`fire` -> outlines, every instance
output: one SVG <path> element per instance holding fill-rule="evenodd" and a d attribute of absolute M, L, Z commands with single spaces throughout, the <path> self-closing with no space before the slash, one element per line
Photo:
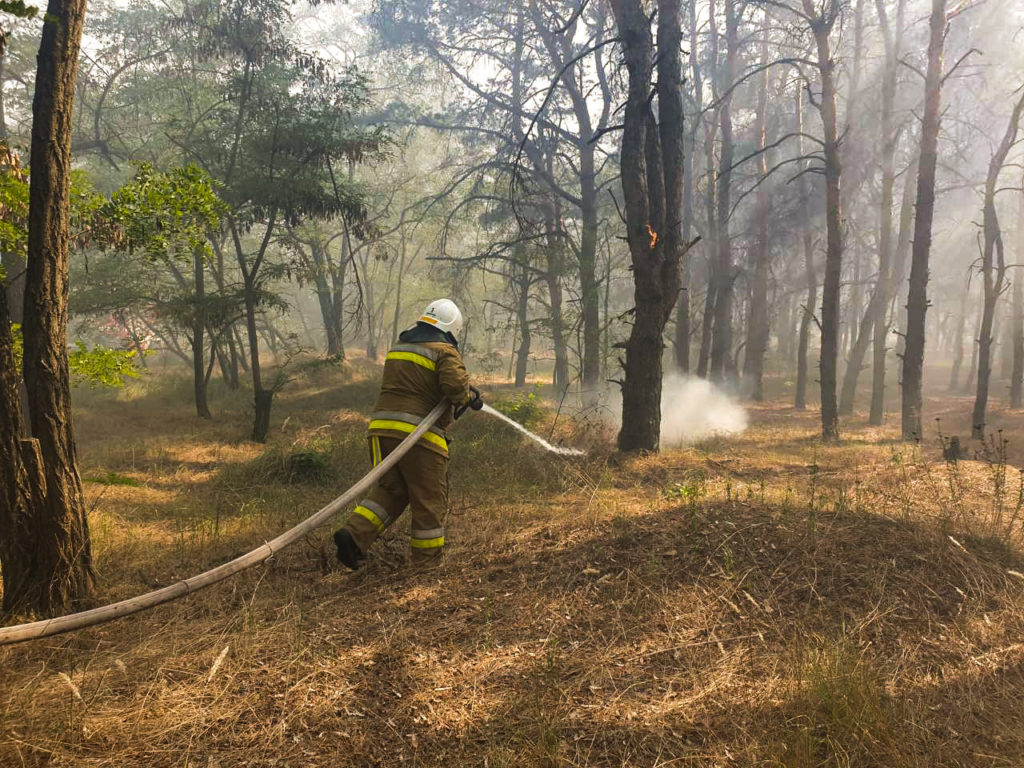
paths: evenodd
<path fill-rule="evenodd" d="M 654 231 L 649 223 L 646 226 L 647 232 L 650 237 L 649 247 L 653 249 L 657 242 L 658 238 L 658 234 Z"/>

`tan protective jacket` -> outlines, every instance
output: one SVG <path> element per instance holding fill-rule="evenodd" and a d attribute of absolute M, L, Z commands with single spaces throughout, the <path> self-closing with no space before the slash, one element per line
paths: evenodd
<path fill-rule="evenodd" d="M 369 426 L 369 435 L 403 438 L 413 431 L 438 402 L 445 398 L 450 404 L 449 408 L 420 441 L 420 445 L 445 456 L 449 455 L 445 431 L 454 419 L 453 407 L 467 404 L 471 398 L 469 387 L 469 376 L 458 350 L 453 344 L 441 341 L 411 341 L 407 339 L 420 337 L 413 329 L 402 334 L 399 341 L 391 348 L 386 357 L 380 393 Z"/>

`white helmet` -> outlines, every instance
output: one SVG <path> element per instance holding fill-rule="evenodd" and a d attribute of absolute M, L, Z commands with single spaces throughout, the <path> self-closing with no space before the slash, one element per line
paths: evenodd
<path fill-rule="evenodd" d="M 419 320 L 419 321 L 433 326 L 444 332 L 451 333 L 456 339 L 460 336 L 463 326 L 463 320 L 462 313 L 454 302 L 448 299 L 440 299 L 434 301 L 427 306 Z"/>

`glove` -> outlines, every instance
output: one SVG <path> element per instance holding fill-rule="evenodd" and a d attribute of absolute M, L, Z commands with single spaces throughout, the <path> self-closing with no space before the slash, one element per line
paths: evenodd
<path fill-rule="evenodd" d="M 483 407 L 483 400 L 478 390 L 474 387 L 470 386 L 470 399 L 463 404 L 455 408 L 454 413 L 454 419 L 458 420 L 468 409 L 479 410 Z"/>

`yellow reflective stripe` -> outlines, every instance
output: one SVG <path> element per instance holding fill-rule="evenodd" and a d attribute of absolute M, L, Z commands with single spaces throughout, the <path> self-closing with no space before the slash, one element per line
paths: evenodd
<path fill-rule="evenodd" d="M 397 431 L 405 433 L 412 433 L 416 428 L 416 426 L 405 422 L 394 420 L 382 420 L 372 420 L 369 425 L 369 430 L 384 430 Z M 447 442 L 443 437 L 427 430 L 421 438 L 436 445 L 447 451 L 448 447 Z"/>
<path fill-rule="evenodd" d="M 443 547 L 445 540 L 443 536 L 429 539 L 421 539 L 411 538 L 411 547 L 422 549 Z"/>
<path fill-rule="evenodd" d="M 379 532 L 383 531 L 385 526 L 383 522 L 373 511 L 362 505 L 359 505 L 353 510 L 354 514 L 357 514 L 363 517 L 373 524 Z"/>
<path fill-rule="evenodd" d="M 372 466 L 376 467 L 381 461 L 381 455 L 379 438 L 375 436 L 371 438 L 371 444 Z"/>
<path fill-rule="evenodd" d="M 428 369 L 432 371 L 436 370 L 436 363 L 428 357 L 417 353 L 404 351 L 391 351 L 386 355 L 386 360 L 400 360 L 409 361 Z"/>

